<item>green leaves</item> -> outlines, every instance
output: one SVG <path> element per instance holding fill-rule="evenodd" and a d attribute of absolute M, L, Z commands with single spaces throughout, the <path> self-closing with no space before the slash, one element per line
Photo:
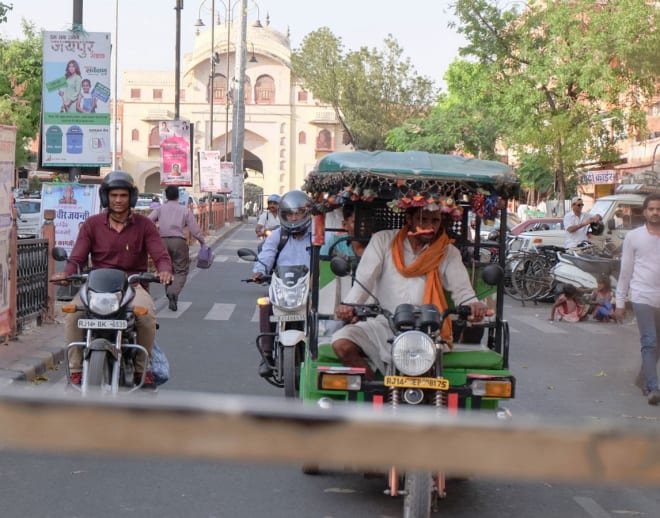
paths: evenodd
<path fill-rule="evenodd" d="M 409 59 L 403 57 L 403 50 L 391 35 L 386 38 L 382 49 L 363 47 L 355 51 L 345 51 L 341 39 L 335 36 L 328 28 L 324 27 L 307 35 L 299 48 L 292 53 L 292 66 L 295 74 L 320 102 L 331 104 L 351 143 L 358 149 L 384 149 L 387 131 L 404 123 L 406 119 L 418 117 L 424 114 L 436 99 L 432 80 L 417 74 Z"/>

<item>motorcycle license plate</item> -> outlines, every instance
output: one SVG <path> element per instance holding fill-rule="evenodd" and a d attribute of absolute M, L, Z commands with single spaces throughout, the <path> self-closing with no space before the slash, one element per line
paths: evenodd
<path fill-rule="evenodd" d="M 444 390 L 448 390 L 450 385 L 448 379 L 442 378 L 405 377 L 403 376 L 385 376 L 384 381 L 384 385 L 389 387 L 408 388 Z"/>
<path fill-rule="evenodd" d="M 108 320 L 86 319 L 78 319 L 78 327 L 82 329 L 127 329 L 127 320 Z"/>
<path fill-rule="evenodd" d="M 271 316 L 270 319 L 271 322 L 290 321 L 305 321 L 307 316 L 303 315 L 297 315 L 293 314 L 291 315 L 287 315 Z"/>

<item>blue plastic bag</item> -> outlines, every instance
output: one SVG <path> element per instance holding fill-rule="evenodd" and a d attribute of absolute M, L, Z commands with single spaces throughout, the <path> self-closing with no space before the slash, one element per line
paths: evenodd
<path fill-rule="evenodd" d="M 169 362 L 165 354 L 154 341 L 150 362 L 150 370 L 154 379 L 154 383 L 157 385 L 161 385 L 165 383 L 169 380 L 169 370 L 170 372 Z"/>

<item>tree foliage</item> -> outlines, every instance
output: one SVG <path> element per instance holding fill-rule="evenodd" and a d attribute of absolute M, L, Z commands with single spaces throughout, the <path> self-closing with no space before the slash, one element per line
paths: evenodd
<path fill-rule="evenodd" d="M 654 94 L 660 68 L 660 38 L 658 34 L 658 9 L 644 0 L 613 0 L 601 2 L 590 0 L 527 2 L 523 10 L 513 2 L 506 11 L 489 0 L 457 0 L 455 5 L 456 29 L 469 41 L 460 54 L 474 58 L 487 72 L 493 114 L 501 125 L 503 142 L 520 154 L 535 152 L 550 160 L 558 197 L 564 200 L 567 180 L 575 176 L 580 165 L 589 161 L 611 161 L 617 154 L 616 143 L 631 133 L 645 134 L 646 104 Z"/>
<path fill-rule="evenodd" d="M 36 32 L 34 25 L 22 20 L 23 39 L 9 40 L 0 39 L 0 92 L 0 123 L 17 126 L 16 164 L 21 165 L 29 161 L 28 144 L 38 133 L 41 104 L 42 72 L 42 36 Z M 0 8 L 0 20 L 3 13 Z"/>
<path fill-rule="evenodd" d="M 501 129 L 497 119 L 493 117 L 492 99 L 489 93 L 490 84 L 486 68 L 481 65 L 457 60 L 451 64 L 445 76 L 449 92 L 440 96 L 437 104 L 426 117 L 408 121 L 405 125 L 390 131 L 387 137 L 387 144 L 390 149 L 402 151 L 412 149 L 438 153 L 460 152 L 484 159 L 496 158 L 495 146 Z"/>
<path fill-rule="evenodd" d="M 387 131 L 404 123 L 407 119 L 421 117 L 435 101 L 435 92 L 432 80 L 417 74 L 409 59 L 403 57 L 403 50 L 390 34 L 384 41 L 384 49 L 362 47 L 356 51 L 345 51 L 341 39 L 336 36 L 325 26 L 307 35 L 299 48 L 292 53 L 292 63 L 293 71 L 313 93 L 315 98 L 332 106 L 347 136 L 347 142 L 359 149 L 381 149 L 385 147 L 385 139 Z"/>

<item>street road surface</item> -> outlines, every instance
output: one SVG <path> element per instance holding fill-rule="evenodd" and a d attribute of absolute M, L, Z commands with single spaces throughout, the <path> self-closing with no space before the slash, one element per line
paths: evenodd
<path fill-rule="evenodd" d="M 4 452 L 0 458 L 0 497 L 2 518 L 22 518 L 30 516 L 110 518 L 125 517 L 255 517 L 286 518 L 395 517 L 401 515 L 401 501 L 383 495 L 384 479 L 334 471 L 315 476 L 304 475 L 298 466 L 174 461 L 166 459 L 123 459 Z M 515 416 L 527 414 L 594 420 L 612 418 L 629 423 L 660 419 L 660 408 L 649 406 L 632 382 L 639 365 L 638 329 L 630 322 L 622 325 L 586 322 L 576 324 L 548 323 L 549 304 L 523 306 L 509 299 L 504 310 L 511 325 L 511 367 L 518 381 L 516 397 L 508 406 Z M 257 247 L 252 225 L 244 225 L 217 247 L 215 263 L 210 270 L 194 270 L 180 298 L 178 312 L 169 311 L 161 286 L 156 287 L 159 323 L 158 341 L 171 360 L 171 380 L 159 391 L 182 390 L 283 397 L 280 391 L 257 377 L 258 354 L 253 341 L 259 328 L 255 299 L 266 294 L 266 288 L 239 282 L 250 275 L 252 265 L 235 257 L 239 247 Z M 473 478 L 449 483 L 447 500 L 441 502 L 438 516 L 496 518 L 613 518 L 629 516 L 657 517 L 660 506 L 658 490 L 633 487 L 578 486 L 545 482 L 526 482 Z M 57 391 L 66 390 L 61 371 L 52 373 L 48 386 Z"/>

